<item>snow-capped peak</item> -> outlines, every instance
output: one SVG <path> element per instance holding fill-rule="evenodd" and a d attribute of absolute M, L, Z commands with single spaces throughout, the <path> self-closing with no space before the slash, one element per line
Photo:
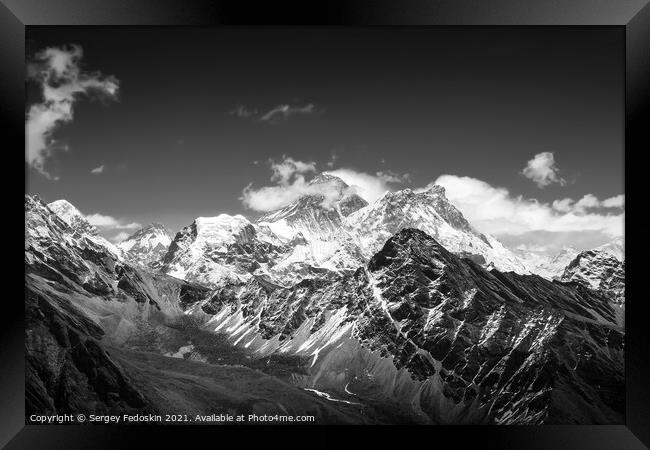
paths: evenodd
<path fill-rule="evenodd" d="M 271 232 L 282 239 L 292 239 L 300 234 L 308 239 L 332 240 L 335 234 L 341 231 L 345 217 L 366 206 L 367 202 L 355 193 L 355 189 L 350 187 L 338 177 L 327 173 L 321 173 L 311 180 L 305 194 L 292 203 L 262 217 L 256 222 L 264 228 L 269 228 Z"/>
<path fill-rule="evenodd" d="M 325 183 L 332 184 L 338 186 L 343 189 L 347 188 L 350 186 L 340 178 L 327 172 L 323 172 L 315 176 L 309 183 L 310 185 L 327 184 Z"/>
<path fill-rule="evenodd" d="M 596 248 L 595 250 L 602 251 L 610 254 L 616 257 L 620 261 L 625 261 L 625 257 L 624 240 L 622 236 L 610 242 L 605 244 L 604 244 Z"/>
<path fill-rule="evenodd" d="M 235 215 L 222 214 L 212 217 L 199 217 L 195 220 L 193 225 L 195 226 L 197 239 L 200 239 L 210 244 L 220 244 L 232 241 L 232 235 L 239 233 L 245 226 L 251 224 L 243 215 Z"/>
<path fill-rule="evenodd" d="M 49 209 L 63 220 L 72 228 L 76 231 L 93 235 L 97 235 L 97 230 L 76 207 L 66 200 L 65 199 L 61 199 L 52 202 L 47 205 Z"/>
<path fill-rule="evenodd" d="M 119 247 L 128 252 L 134 245 L 142 244 L 143 242 L 147 242 L 147 246 L 153 248 L 157 247 L 159 245 L 166 247 L 171 243 L 172 237 L 172 233 L 162 224 L 153 223 L 140 229 L 128 237 L 118 245 Z"/>
<path fill-rule="evenodd" d="M 348 216 L 345 221 L 347 226 L 354 231 L 365 255 L 369 256 L 375 253 L 389 237 L 406 228 L 418 229 L 430 235 L 450 251 L 485 264 L 491 264 L 502 271 L 528 272 L 526 265 L 512 252 L 494 238 L 483 234 L 473 228 L 458 209 L 447 200 L 444 187 L 435 185 L 425 191 L 416 191 L 409 189 L 386 193 L 372 204 Z"/>
<path fill-rule="evenodd" d="M 102 247 L 108 251 L 118 260 L 122 260 L 122 251 L 103 237 L 99 235 L 96 228 L 90 224 L 82 213 L 73 205 L 65 200 L 58 200 L 47 205 L 37 196 L 32 196 L 26 195 L 26 212 L 28 209 L 33 217 L 40 216 L 45 221 L 53 223 L 58 220 L 58 225 L 49 228 L 43 227 L 35 227 L 33 231 L 53 239 L 52 230 L 55 229 L 68 239 L 82 242 L 87 241 Z"/>
<path fill-rule="evenodd" d="M 625 303 L 625 263 L 615 255 L 610 247 L 607 247 L 603 250 L 598 248 L 581 252 L 567 266 L 561 278 L 562 282 L 574 281 L 596 290 L 603 292 L 610 296 L 615 303 Z"/>
<path fill-rule="evenodd" d="M 325 172 L 317 175 L 310 181 L 303 195 L 289 205 L 267 214 L 259 219 L 257 223 L 277 222 L 283 220 L 297 224 L 301 223 L 310 225 L 306 228 L 318 228 L 318 222 L 340 221 L 341 218 L 367 205 L 366 201 L 356 194 L 356 189 L 349 186 L 340 178 Z"/>
<path fill-rule="evenodd" d="M 172 240 L 172 234 L 164 225 L 157 223 L 153 223 L 140 229 L 119 244 L 117 245 L 124 253 L 126 259 L 140 266 L 154 269 L 158 267 L 162 258 L 166 253 Z"/>

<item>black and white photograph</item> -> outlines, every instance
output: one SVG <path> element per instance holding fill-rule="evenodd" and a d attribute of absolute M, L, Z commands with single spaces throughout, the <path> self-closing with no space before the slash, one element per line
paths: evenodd
<path fill-rule="evenodd" d="M 25 424 L 290 425 L 622 425 L 626 422 L 625 221 L 624 147 L 625 127 L 625 33 L 615 27 L 111 27 L 29 26 L 25 35 Z"/>

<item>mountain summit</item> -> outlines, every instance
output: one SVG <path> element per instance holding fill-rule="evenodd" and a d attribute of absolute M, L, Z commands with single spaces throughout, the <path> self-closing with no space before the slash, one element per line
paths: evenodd
<path fill-rule="evenodd" d="M 53 212 L 63 220 L 74 230 L 83 233 L 87 233 L 93 235 L 97 235 L 97 230 L 76 207 L 66 200 L 62 199 L 51 202 L 47 205 Z"/>
<path fill-rule="evenodd" d="M 313 178 L 304 189 L 303 195 L 287 206 L 269 213 L 252 223 L 242 216 L 221 215 L 213 218 L 199 218 L 176 235 L 163 259 L 163 270 L 170 275 L 215 286 L 226 280 L 245 280 L 253 275 L 264 276 L 279 284 L 294 283 L 307 276 L 320 276 L 324 274 L 351 272 L 366 263 L 381 248 L 388 238 L 406 228 L 418 229 L 433 237 L 451 252 L 485 266 L 520 273 L 529 273 L 527 266 L 515 255 L 494 238 L 475 230 L 460 211 L 447 200 L 444 187 L 435 185 L 424 191 L 408 189 L 386 193 L 371 205 L 356 193 L 357 188 L 328 173 L 321 173 Z"/>
<path fill-rule="evenodd" d="M 355 232 L 363 252 L 368 257 L 380 249 L 384 242 L 391 236 L 405 228 L 413 228 L 421 230 L 433 237 L 448 250 L 461 256 L 470 258 L 483 265 L 491 265 L 501 270 L 528 273 L 527 267 L 514 253 L 507 249 L 497 240 L 474 229 L 459 210 L 447 200 L 443 186 L 435 185 L 424 191 L 416 191 L 409 189 L 386 193 L 374 203 L 357 211 L 346 218 L 346 225 Z"/>
<path fill-rule="evenodd" d="M 342 179 L 330 174 L 322 173 L 313 178 L 308 184 L 304 195 L 285 207 L 265 215 L 258 220 L 257 224 L 263 224 L 271 229 L 277 235 L 286 238 L 291 238 L 300 233 L 307 239 L 329 239 L 338 232 L 343 225 L 344 218 L 368 204 L 365 200 L 355 193 L 355 189 L 347 185 Z"/>
<path fill-rule="evenodd" d="M 138 266 L 153 269 L 159 269 L 163 257 L 166 253 L 173 237 L 171 231 L 164 225 L 157 223 L 153 223 L 140 229 L 117 245 L 124 253 L 126 259 Z"/>
<path fill-rule="evenodd" d="M 47 204 L 47 208 L 63 221 L 75 232 L 80 235 L 85 239 L 93 241 L 96 244 L 105 248 L 110 252 L 118 259 L 122 259 L 123 255 L 121 250 L 103 237 L 98 234 L 97 228 L 90 223 L 84 214 L 79 211 L 76 207 L 66 200 L 62 199 Z M 35 196 L 32 200 L 36 199 L 38 203 L 42 201 Z"/>
<path fill-rule="evenodd" d="M 313 411 L 332 399 L 349 413 L 361 409 L 364 416 L 352 419 L 381 423 L 373 413 L 374 404 L 407 422 L 471 424 L 622 423 L 624 415 L 624 305 L 613 289 L 623 288 L 624 274 L 616 270 L 621 262 L 604 250 L 585 251 L 566 271 L 567 281 L 550 281 L 541 277 L 486 269 L 509 261 L 500 251 L 497 241 L 475 230 L 447 200 L 443 188 L 419 192 L 406 189 L 391 193 L 343 218 L 336 233 L 304 235 L 299 229 L 290 240 L 274 234 L 269 226 L 226 214 L 198 218 L 175 236 L 157 270 L 137 256 L 163 251 L 170 237 L 166 228 L 155 223 L 135 233 L 123 244 L 124 260 L 115 255 L 92 234 L 79 231 L 35 197 L 25 198 L 26 332 L 26 390 L 29 394 L 28 411 L 78 411 L 93 412 L 146 410 L 170 403 L 159 392 L 162 384 L 194 412 L 224 403 L 214 395 L 225 387 L 211 384 L 220 372 L 219 380 L 255 378 L 256 382 L 245 382 L 245 402 L 233 410 L 251 410 L 250 389 L 268 390 L 283 385 Z M 76 225 L 75 210 L 62 202 L 54 208 Z M 282 410 L 292 414 L 286 390 L 282 393 Z M 278 403 L 263 397 L 264 408 Z M 381 242 L 388 230 L 398 230 Z M 103 345 L 111 344 L 110 357 Z M 229 404 L 238 397 L 229 393 Z"/>

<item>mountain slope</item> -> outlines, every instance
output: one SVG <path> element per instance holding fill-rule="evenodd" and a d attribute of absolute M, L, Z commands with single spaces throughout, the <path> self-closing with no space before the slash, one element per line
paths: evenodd
<path fill-rule="evenodd" d="M 234 280 L 245 281 L 253 275 L 266 277 L 275 283 L 287 286 L 306 278 L 335 276 L 352 272 L 368 261 L 390 236 L 404 228 L 418 228 L 435 237 L 447 248 L 460 256 L 469 258 L 484 266 L 522 273 L 529 273 L 526 264 L 494 238 L 476 231 L 463 216 L 446 198 L 444 188 L 437 186 L 423 192 L 415 192 L 409 189 L 388 193 L 371 205 L 354 193 L 355 189 L 333 175 L 321 174 L 309 183 L 305 194 L 286 207 L 263 216 L 254 225 L 242 217 L 222 215 L 214 218 L 200 218 L 176 236 L 163 260 L 162 270 L 170 275 L 216 287 Z M 201 229 L 215 229 L 214 234 Z M 242 247 L 243 240 L 248 248 Z"/>
<path fill-rule="evenodd" d="M 290 254 L 299 239 L 284 244 L 273 236 L 262 234 L 259 229 L 242 216 L 231 216 L 223 214 L 215 217 L 199 217 L 190 225 L 184 228 L 176 235 L 162 261 L 161 271 L 178 278 L 194 281 L 207 286 L 218 286 L 231 280 L 244 280 L 256 273 L 263 274 L 274 270 L 278 260 Z"/>
<path fill-rule="evenodd" d="M 154 270 L 158 269 L 164 256 L 166 254 L 173 237 L 170 231 L 162 224 L 153 223 L 142 228 L 118 244 L 117 247 L 123 252 L 125 259 L 138 266 Z"/>
<path fill-rule="evenodd" d="M 162 271 L 176 277 L 215 287 L 229 281 L 249 279 L 252 275 L 268 277 L 277 283 L 289 284 L 303 278 L 317 276 L 324 273 L 356 268 L 362 261 L 360 253 L 354 243 L 346 239 L 342 224 L 344 216 L 365 205 L 365 201 L 350 191 L 348 186 L 336 177 L 321 175 L 310 182 L 313 194 L 304 195 L 288 206 L 263 217 L 254 224 L 242 216 L 231 216 L 223 214 L 215 217 L 200 217 L 176 235 L 162 261 Z"/>
<path fill-rule="evenodd" d="M 614 255 L 620 253 L 616 250 L 612 251 L 609 247 L 602 249 L 597 249 L 581 252 L 572 262 L 568 264 L 560 280 L 567 282 L 572 281 L 577 282 L 587 287 L 604 293 L 610 297 L 616 304 L 625 304 L 625 264 Z"/>
<path fill-rule="evenodd" d="M 88 221 L 82 213 L 74 206 L 66 200 L 61 199 L 50 203 L 47 206 L 73 229 L 81 233 L 87 233 L 93 235 L 97 235 L 97 229 L 92 225 Z"/>
<path fill-rule="evenodd" d="M 414 412 L 436 423 L 605 423 L 623 421 L 623 333 L 616 310 L 608 298 L 574 283 L 551 282 L 538 276 L 486 271 L 474 262 L 458 258 L 420 230 L 404 229 L 390 239 L 362 270 L 333 280 L 305 280 L 287 289 L 255 279 L 221 288 L 210 299 L 190 306 L 187 313 L 205 321 L 205 329 L 230 336 L 230 341 L 259 355 L 286 354 L 309 358 L 311 377 L 304 377 L 303 384 L 345 399 L 388 399 L 410 405 Z"/>
<path fill-rule="evenodd" d="M 206 415 L 224 413 L 236 414 L 309 415 L 327 423 L 395 423 L 406 419 L 372 407 L 330 401 L 289 382 L 289 378 L 270 375 L 265 372 L 301 369 L 280 361 L 273 364 L 252 361 L 248 355 L 227 345 L 216 345 L 213 339 L 208 347 L 228 359 L 229 364 L 218 364 L 192 360 L 181 356 L 187 337 L 197 335 L 192 320 L 184 314 L 185 307 L 207 300 L 211 294 L 210 290 L 161 274 L 154 274 L 119 260 L 105 248 L 71 227 L 36 197 L 26 196 L 25 201 L 25 293 L 26 418 L 33 414 L 165 414 L 169 412 Z"/>
<path fill-rule="evenodd" d="M 121 336 L 145 322 L 153 320 L 163 321 L 167 318 L 183 314 L 180 304 L 184 298 L 205 296 L 210 290 L 163 274 L 156 274 L 134 267 L 120 259 L 102 245 L 98 244 L 89 235 L 79 233 L 56 215 L 39 198 L 26 196 L 25 203 L 25 269 L 30 288 L 42 296 L 67 298 L 80 311 L 95 321 L 111 338 L 119 341 Z"/>
<path fill-rule="evenodd" d="M 624 262 L 625 258 L 624 239 L 620 237 L 612 241 L 602 245 L 596 248 L 595 250 L 607 252 L 615 257 L 620 261 Z"/>
<path fill-rule="evenodd" d="M 336 176 L 325 174 L 320 174 L 310 181 L 308 186 L 312 189 L 313 193 L 301 196 L 298 200 L 285 207 L 261 217 L 256 223 L 269 227 L 272 232 L 280 238 L 291 239 L 300 234 L 309 241 L 314 240 L 327 241 L 337 237 L 341 230 L 344 218 L 361 208 L 365 207 L 368 203 L 360 197 L 344 182 Z"/>
<path fill-rule="evenodd" d="M 346 223 L 354 232 L 365 255 L 369 257 L 381 248 L 386 240 L 392 235 L 406 228 L 415 228 L 423 231 L 436 239 L 447 249 L 462 256 L 471 258 L 480 264 L 489 265 L 503 271 L 514 271 L 520 273 L 528 273 L 528 268 L 516 255 L 491 236 L 485 235 L 475 230 L 464 217 L 461 212 L 448 201 L 443 187 L 436 185 L 425 191 L 417 192 L 407 189 L 395 192 L 388 192 L 373 204 L 354 213 L 346 219 Z"/>
<path fill-rule="evenodd" d="M 90 240 L 110 251 L 113 255 L 119 259 L 123 257 L 121 250 L 116 246 L 101 236 L 98 235 L 98 231 L 75 206 L 65 200 L 61 199 L 47 204 L 47 207 L 67 224 L 79 235 L 84 235 L 86 239 Z"/>
<path fill-rule="evenodd" d="M 151 273 L 122 260 L 53 213 L 40 199 L 26 196 L 26 346 L 28 411 L 66 412 L 155 411 L 170 406 L 164 393 L 181 392 L 188 411 L 213 411 L 225 400 L 239 410 L 249 408 L 244 384 L 227 384 L 233 375 L 251 381 L 264 401 L 255 407 L 271 412 L 289 411 L 327 413 L 328 420 L 338 423 L 382 422 L 535 424 L 570 423 L 622 423 L 624 406 L 623 341 L 621 310 L 610 297 L 578 281 L 552 282 L 537 276 L 487 270 L 470 258 L 459 257 L 421 230 L 402 227 L 361 267 L 324 276 L 303 275 L 302 279 L 284 286 L 270 280 L 265 271 L 245 266 L 276 251 L 292 252 L 295 246 L 272 244 L 251 224 L 233 217 L 198 222 L 176 241 L 176 253 L 198 251 L 249 275 L 222 281 L 215 291 L 162 274 Z M 232 371 L 224 360 L 275 375 L 270 379 L 247 370 Z M 463 221 L 453 219 L 453 211 L 443 220 L 470 234 Z M 175 367 L 166 378 L 160 375 L 161 367 Z M 177 358 L 171 366 L 164 354 Z M 262 263 L 271 268 L 272 259 Z"/>
<path fill-rule="evenodd" d="M 71 226 L 36 197 L 25 196 L 25 237 L 26 393 L 27 412 L 50 413 L 92 412 L 97 413 L 141 411 L 152 407 L 105 351 L 102 342 L 123 342 L 136 333 L 152 329 L 169 318 L 182 313 L 180 305 L 183 300 L 197 301 L 207 295 L 208 290 L 164 275 L 153 276 L 129 266 L 103 245 L 97 243 L 94 236 Z"/>

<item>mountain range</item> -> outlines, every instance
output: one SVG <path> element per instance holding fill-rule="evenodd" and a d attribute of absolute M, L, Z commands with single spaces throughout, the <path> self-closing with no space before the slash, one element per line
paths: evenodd
<path fill-rule="evenodd" d="M 446 198 L 444 188 L 437 186 L 422 192 L 415 192 L 409 189 L 387 193 L 372 204 L 368 204 L 340 179 L 330 175 L 319 175 L 310 182 L 310 186 L 317 186 L 328 195 L 317 193 L 305 195 L 282 209 L 263 216 L 254 223 L 240 215 L 234 216 L 223 214 L 210 218 L 200 217 L 177 234 L 163 260 L 163 271 L 177 277 L 196 281 L 215 287 L 225 280 L 244 280 L 253 275 L 266 277 L 278 284 L 285 285 L 301 278 L 350 272 L 367 262 L 389 237 L 402 229 L 415 228 L 425 231 L 450 250 L 461 256 L 472 258 L 483 265 L 507 271 L 530 273 L 526 263 L 495 239 L 474 229 L 457 209 Z"/>
<path fill-rule="evenodd" d="M 312 180 L 310 191 L 291 204 L 252 222 L 242 216 L 199 217 L 173 236 L 164 226 L 152 223 L 116 246 L 105 240 L 75 207 L 62 199 L 47 205 L 35 196 L 26 196 L 26 340 L 28 412 L 87 412 L 183 410 L 191 414 L 235 410 L 318 415 L 327 423 L 480 423 L 509 424 L 622 423 L 624 411 L 624 256 L 622 242 L 579 253 L 570 250 L 546 263 L 544 270 L 502 245 L 496 238 L 477 231 L 447 199 L 443 187 L 387 193 L 370 205 L 340 179 L 323 173 Z"/>

